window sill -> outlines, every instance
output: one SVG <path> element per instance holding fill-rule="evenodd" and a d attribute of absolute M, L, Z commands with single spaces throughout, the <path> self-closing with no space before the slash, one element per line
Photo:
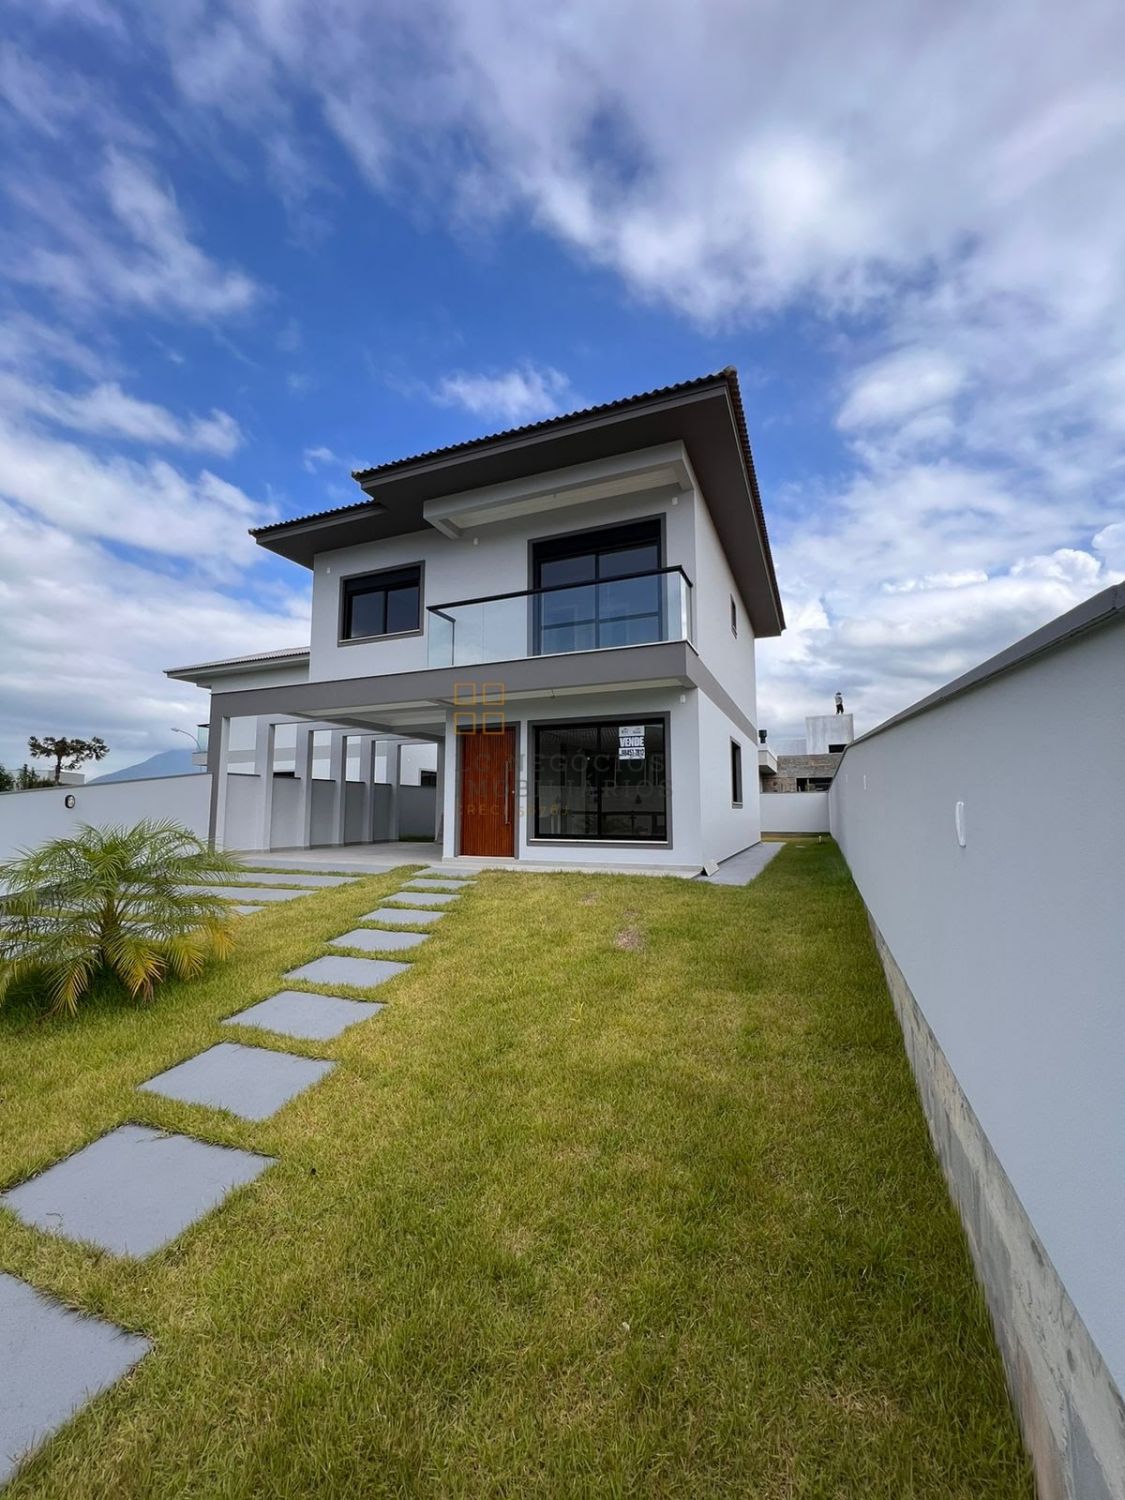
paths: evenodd
<path fill-rule="evenodd" d="M 368 644 L 384 641 L 399 640 L 424 635 L 424 628 L 416 628 L 411 630 L 356 637 L 338 637 L 337 646 L 346 646 Z"/>
<path fill-rule="evenodd" d="M 673 847 L 671 840 L 609 840 L 559 837 L 551 838 L 536 837 L 527 839 L 527 847 L 553 847 L 557 848 L 576 847 L 661 849 Z"/>

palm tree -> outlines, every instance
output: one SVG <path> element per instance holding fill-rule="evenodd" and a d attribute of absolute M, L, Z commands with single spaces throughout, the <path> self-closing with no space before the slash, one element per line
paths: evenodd
<path fill-rule="evenodd" d="M 212 890 L 195 892 L 186 888 L 216 885 L 241 868 L 236 861 L 208 849 L 197 837 L 175 823 L 145 820 L 131 827 L 80 827 L 76 835 L 55 840 L 0 867 L 0 998 L 12 983 L 30 977 L 42 983 L 51 1001 L 50 1014 L 73 1014 L 94 977 L 105 971 L 116 976 L 133 998 L 150 999 L 155 985 L 166 977 L 189 978 L 198 974 L 209 957 L 226 958 L 234 945 L 231 908 Z"/>

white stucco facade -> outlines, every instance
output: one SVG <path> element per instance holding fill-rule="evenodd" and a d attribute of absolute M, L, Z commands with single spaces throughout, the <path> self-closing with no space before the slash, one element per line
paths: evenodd
<path fill-rule="evenodd" d="M 279 763 L 269 747 L 276 726 L 299 720 L 316 725 L 314 737 L 334 736 L 329 774 L 347 782 L 358 756 L 367 755 L 361 780 L 391 784 L 395 806 L 405 805 L 398 789 L 434 783 L 434 830 L 448 859 L 474 855 L 482 833 L 465 820 L 466 737 L 498 718 L 515 731 L 513 764 L 514 800 L 492 837 L 510 841 L 509 857 L 522 861 L 653 866 L 694 873 L 759 841 L 754 619 L 781 622 L 775 584 L 766 600 L 759 580 L 769 555 L 749 488 L 741 523 L 725 490 L 722 526 L 684 440 L 607 444 L 604 432 L 596 439 L 601 455 L 568 465 L 522 463 L 523 477 L 465 484 L 477 472 L 467 457 L 446 489 L 435 478 L 411 510 L 377 496 L 368 519 L 308 518 L 308 543 L 298 539 L 292 550 L 312 575 L 311 629 L 307 656 L 205 665 L 179 674 L 212 690 L 211 763 L 216 775 L 215 837 L 231 847 L 377 840 L 387 827 L 378 794 L 316 790 L 272 785 L 279 773 L 301 782 L 301 756 Z M 547 818 L 537 811 L 539 726 L 574 726 L 568 744 L 603 730 L 619 754 L 587 758 L 561 787 L 564 803 Z M 409 577 L 419 599 L 406 628 L 359 637 L 346 600 L 390 574 Z M 596 582 L 542 582 L 542 557 L 597 554 L 602 546 L 647 559 L 639 571 L 595 572 Z M 620 626 L 585 637 L 582 610 L 642 586 L 650 603 Z M 722 432 L 723 451 L 736 487 L 752 476 L 737 429 Z M 541 628 L 541 611 L 552 604 L 564 615 L 572 597 L 577 623 L 563 645 Z M 650 728 L 633 752 L 612 735 L 642 715 Z M 231 768 L 247 772 L 252 767 L 259 786 L 229 789 Z M 315 763 L 320 780 L 329 756 L 322 743 Z"/>

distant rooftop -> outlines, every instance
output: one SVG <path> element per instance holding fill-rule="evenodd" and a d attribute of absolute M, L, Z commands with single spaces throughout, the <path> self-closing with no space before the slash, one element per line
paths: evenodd
<path fill-rule="evenodd" d="M 166 670 L 165 675 L 171 678 L 189 677 L 207 672 L 220 672 L 238 669 L 245 666 L 274 664 L 281 665 L 309 659 L 309 648 L 289 648 L 194 664 Z"/>

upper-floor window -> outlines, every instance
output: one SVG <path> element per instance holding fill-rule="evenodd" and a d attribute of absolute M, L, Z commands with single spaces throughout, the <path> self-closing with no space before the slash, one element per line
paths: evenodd
<path fill-rule="evenodd" d="M 534 617 L 535 655 L 649 643 L 664 639 L 661 522 L 654 519 L 546 539 L 532 544 L 533 584 L 536 591 Z"/>
<path fill-rule="evenodd" d="M 341 629 L 341 640 L 353 640 L 415 632 L 421 630 L 422 569 L 420 563 L 404 567 L 348 578 L 343 581 Z"/>

